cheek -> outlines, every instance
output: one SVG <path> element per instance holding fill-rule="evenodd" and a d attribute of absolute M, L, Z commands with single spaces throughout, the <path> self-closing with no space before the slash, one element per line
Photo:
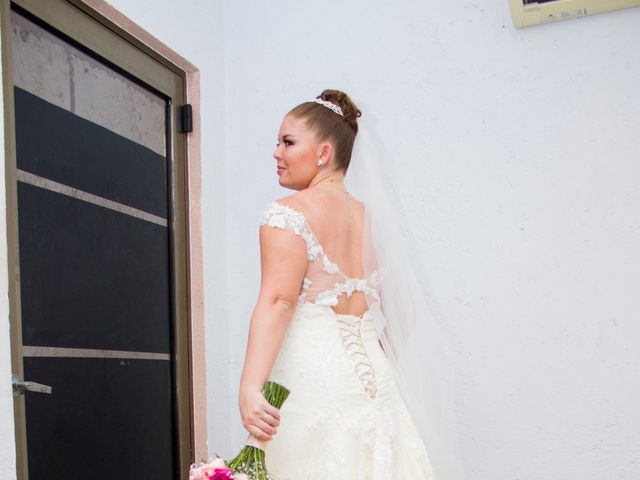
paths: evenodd
<path fill-rule="evenodd" d="M 313 162 L 307 154 L 309 152 L 298 152 L 290 151 L 282 156 L 282 159 L 285 164 L 286 168 L 280 178 L 281 184 L 284 180 L 287 186 L 294 188 L 300 187 L 306 185 L 315 172 L 313 166 Z"/>
<path fill-rule="evenodd" d="M 288 167 L 292 168 L 293 170 L 302 172 L 303 171 L 308 170 L 309 164 L 308 152 L 296 150 L 290 150 L 284 154 L 282 158 L 286 162 Z"/>

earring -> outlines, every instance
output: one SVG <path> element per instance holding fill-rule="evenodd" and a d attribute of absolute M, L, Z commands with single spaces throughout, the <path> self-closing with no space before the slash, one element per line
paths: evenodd
<path fill-rule="evenodd" d="M 322 160 L 319 159 L 317 163 L 318 168 L 319 167 L 323 165 L 323 164 Z"/>

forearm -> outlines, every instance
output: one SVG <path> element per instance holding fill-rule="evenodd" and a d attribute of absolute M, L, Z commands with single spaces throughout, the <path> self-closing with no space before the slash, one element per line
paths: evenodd
<path fill-rule="evenodd" d="M 253 313 L 250 324 L 246 355 L 240 385 L 241 394 L 245 389 L 254 389 L 261 390 L 264 384 L 268 380 L 270 373 L 279 351 L 285 334 L 293 313 L 293 306 L 288 302 L 277 299 L 260 298 Z"/>

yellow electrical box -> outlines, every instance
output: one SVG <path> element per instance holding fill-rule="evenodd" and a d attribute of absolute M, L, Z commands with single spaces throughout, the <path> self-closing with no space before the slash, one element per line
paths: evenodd
<path fill-rule="evenodd" d="M 553 22 L 627 8 L 640 6 L 640 0 L 509 0 L 512 18 L 514 25 L 518 28 Z"/>

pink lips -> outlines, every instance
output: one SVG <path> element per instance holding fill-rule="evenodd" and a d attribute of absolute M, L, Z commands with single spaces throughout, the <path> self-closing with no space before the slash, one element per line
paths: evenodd
<path fill-rule="evenodd" d="M 277 174 L 280 175 L 281 175 L 284 170 L 284 168 L 283 167 L 279 167 L 278 165 L 277 170 Z"/>

